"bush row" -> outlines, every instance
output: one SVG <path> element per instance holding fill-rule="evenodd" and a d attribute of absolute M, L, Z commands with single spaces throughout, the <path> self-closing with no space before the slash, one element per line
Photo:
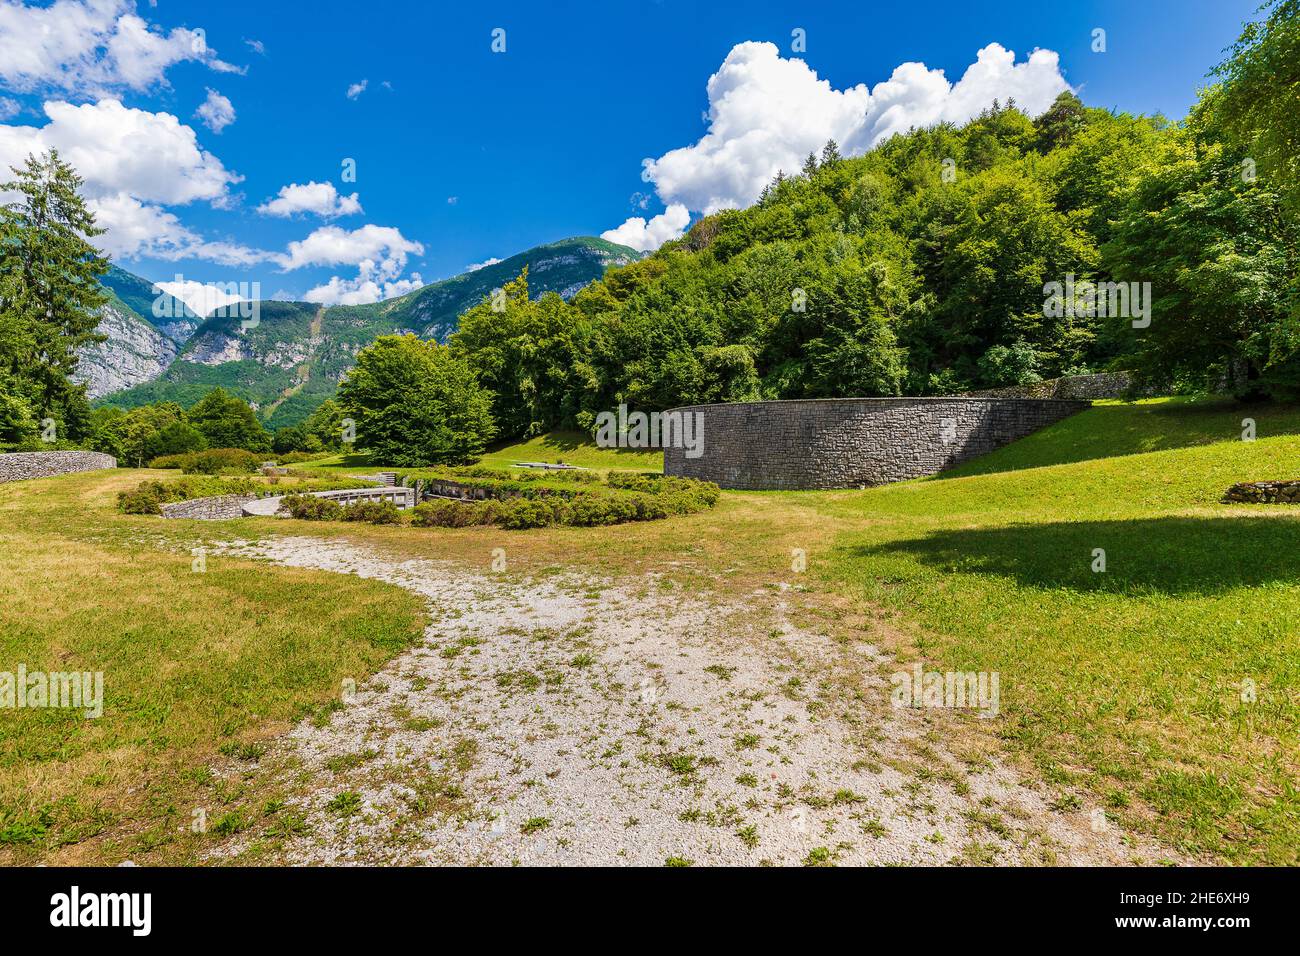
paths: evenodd
<path fill-rule="evenodd" d="M 375 524 L 398 524 L 402 513 L 392 501 L 362 501 L 347 506 L 330 499 L 307 494 L 293 494 L 283 497 L 282 506 L 293 518 L 305 520 L 337 520 L 363 522 Z"/>
<path fill-rule="evenodd" d="M 243 449 L 229 448 L 219 448 L 183 454 L 162 456 L 149 462 L 149 467 L 161 469 L 179 469 L 186 474 L 251 474 L 258 471 L 265 457 Z"/>
<path fill-rule="evenodd" d="M 293 480 L 274 477 L 263 480 L 250 476 L 215 476 L 199 474 L 164 480 L 149 479 L 132 490 L 118 493 L 118 509 L 124 513 L 158 515 L 162 504 L 226 495 L 248 495 L 267 496 L 286 493 L 286 489 L 281 483 L 286 482 L 294 493 L 313 491 L 339 490 L 357 487 L 359 483 L 354 479 L 336 477 L 307 480 Z"/>
<path fill-rule="evenodd" d="M 256 482 L 249 478 L 221 478 L 209 476 L 192 476 L 168 481 L 146 480 L 132 490 L 118 493 L 118 509 L 124 513 L 154 515 L 160 514 L 160 505 L 207 497 L 225 495 L 258 494 L 266 491 L 268 486 Z"/>
<path fill-rule="evenodd" d="M 497 525 L 511 529 L 526 529 L 554 525 L 593 526 L 661 519 L 674 515 L 689 514 L 705 510 L 716 504 L 720 492 L 715 484 L 684 479 L 671 479 L 674 484 L 654 492 L 630 491 L 619 494 L 597 494 L 582 492 L 568 498 L 556 496 L 545 498 L 516 497 L 503 500 L 464 502 L 448 500 L 422 503 L 413 509 L 412 524 L 423 527 L 462 527 L 478 525 Z"/>

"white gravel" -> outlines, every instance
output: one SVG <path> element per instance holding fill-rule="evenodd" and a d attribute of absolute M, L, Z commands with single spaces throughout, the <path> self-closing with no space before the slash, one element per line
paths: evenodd
<path fill-rule="evenodd" d="M 963 765 L 936 742 L 925 712 L 888 707 L 888 661 L 867 644 L 843 645 L 791 625 L 780 594 L 758 594 L 742 606 L 668 588 L 655 576 L 614 583 L 569 575 L 530 580 L 421 559 L 394 563 L 350 543 L 310 538 L 277 538 L 233 547 L 241 555 L 387 581 L 428 598 L 432 620 L 423 645 L 405 653 L 360 687 L 324 727 L 306 721 L 273 746 L 254 772 L 288 791 L 290 808 L 306 817 L 305 832 L 272 844 L 272 862 L 336 864 L 663 865 L 670 857 L 703 865 L 801 864 L 1094 863 L 1154 863 L 1171 855 L 1127 836 L 1109 821 L 1097 832 L 1090 809 L 1052 810 L 1057 794 L 1026 786 L 997 762 Z M 222 843 L 214 863 L 266 845 L 257 830 Z M 326 805 L 345 790 L 361 794 L 360 810 L 345 816 Z"/>

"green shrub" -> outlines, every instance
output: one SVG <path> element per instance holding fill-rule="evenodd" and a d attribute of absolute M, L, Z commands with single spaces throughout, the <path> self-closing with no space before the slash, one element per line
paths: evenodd
<path fill-rule="evenodd" d="M 564 523 L 568 515 L 568 504 L 562 501 L 549 501 L 540 499 L 514 498 L 501 503 L 501 514 L 499 522 L 503 527 L 516 530 L 544 527 L 559 523 Z"/>
<path fill-rule="evenodd" d="M 289 494 L 282 499 L 282 508 L 288 512 L 291 517 L 303 520 L 342 520 L 344 508 L 336 501 L 308 494 Z"/>
<path fill-rule="evenodd" d="M 342 520 L 375 524 L 400 524 L 401 512 L 394 502 L 382 500 L 367 501 L 363 500 L 343 508 Z"/>
<path fill-rule="evenodd" d="M 609 495 L 603 496 L 584 494 L 573 499 L 569 506 L 568 523 L 579 526 L 607 525 L 636 520 L 637 513 L 636 504 L 625 495 Z"/>
<path fill-rule="evenodd" d="M 270 489 L 249 478 L 239 477 L 187 476 L 179 479 L 166 481 L 146 480 L 133 490 L 119 493 L 118 500 L 119 511 L 129 514 L 159 515 L 161 505 L 200 498 L 227 495 L 252 495 L 265 492 Z"/>
<path fill-rule="evenodd" d="M 444 499 L 421 503 L 412 510 L 412 524 L 419 527 L 462 527 L 497 524 L 501 518 L 502 504 L 495 500 L 472 502 L 461 502 Z"/>
<path fill-rule="evenodd" d="M 118 509 L 124 513 L 131 514 L 160 515 L 160 505 L 169 500 L 165 497 L 166 487 L 161 481 L 145 481 L 134 490 L 120 492 L 118 498 Z"/>
<path fill-rule="evenodd" d="M 160 456 L 153 459 L 148 462 L 148 467 L 152 469 L 181 469 L 192 453 L 185 453 L 183 454 L 172 454 Z"/>
<path fill-rule="evenodd" d="M 149 467 L 163 469 L 179 468 L 186 474 L 251 474 L 258 470 L 263 460 L 263 456 L 242 449 L 228 448 L 219 448 L 183 454 L 160 456 L 149 461 Z"/>

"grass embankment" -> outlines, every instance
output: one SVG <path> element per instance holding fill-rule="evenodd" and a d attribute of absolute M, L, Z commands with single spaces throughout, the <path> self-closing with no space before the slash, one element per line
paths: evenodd
<path fill-rule="evenodd" d="M 191 547 L 247 528 L 119 515 L 115 509 L 117 493 L 164 472 L 124 470 L 0 485 L 0 671 L 103 671 L 104 715 L 94 720 L 70 710 L 0 710 L 0 862 L 44 859 L 49 862 L 184 861 L 202 839 L 190 832 L 194 809 L 205 808 L 209 827 L 217 826 L 236 790 L 214 785 L 205 767 L 220 753 L 256 754 L 258 739 L 288 729 L 293 722 L 338 700 L 344 678 L 360 681 L 420 635 L 424 611 L 414 596 L 378 583 L 206 554 L 204 571 L 195 571 Z"/>
<path fill-rule="evenodd" d="M 646 451 L 631 449 L 609 449 L 596 447 L 587 434 L 580 432 L 554 431 L 534 438 L 501 444 L 490 448 L 479 463 L 485 467 L 526 471 L 513 466 L 521 462 L 563 463 L 603 472 L 613 471 L 660 472 L 664 469 L 662 451 Z M 411 469 L 395 469 L 373 461 L 364 453 L 338 455 L 307 462 L 298 467 L 305 469 L 325 469 L 359 474 L 372 473 L 377 469 L 402 471 Z"/>

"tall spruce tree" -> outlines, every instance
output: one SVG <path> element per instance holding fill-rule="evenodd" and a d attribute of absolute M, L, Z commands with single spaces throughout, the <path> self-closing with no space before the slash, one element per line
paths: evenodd
<path fill-rule="evenodd" d="M 35 419 L 53 419 L 58 440 L 81 439 L 89 425 L 89 410 L 84 387 L 71 381 L 80 347 L 103 338 L 96 334 L 99 308 L 108 300 L 97 279 L 109 266 L 89 240 L 103 233 L 79 193 L 83 180 L 52 150 L 44 156 L 30 155 L 21 167 L 11 167 L 17 179 L 0 185 L 0 192 L 17 194 L 17 198 L 0 208 L 0 369 L 0 391 L 9 395 L 10 401 L 25 404 Z"/>

